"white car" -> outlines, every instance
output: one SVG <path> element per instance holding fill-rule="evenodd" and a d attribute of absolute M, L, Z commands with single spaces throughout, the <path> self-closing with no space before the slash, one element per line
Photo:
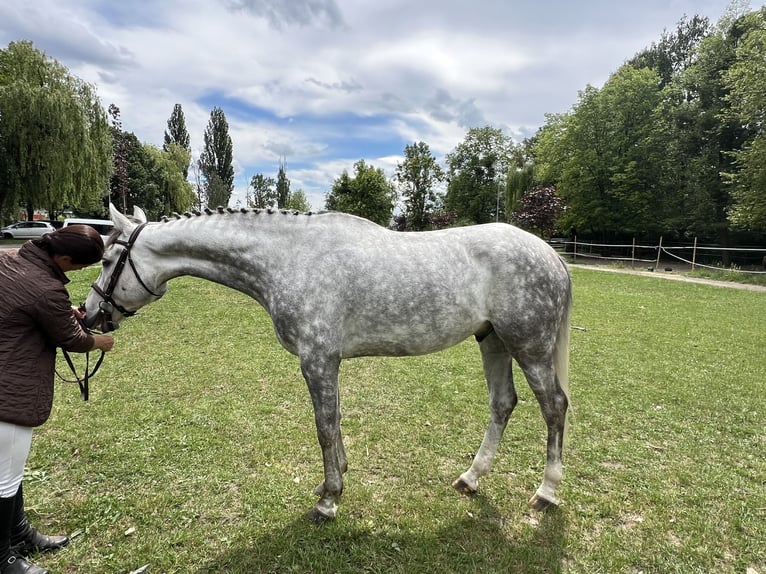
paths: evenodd
<path fill-rule="evenodd" d="M 23 221 L 4 227 L 0 231 L 3 239 L 26 239 L 37 238 L 47 233 L 53 232 L 55 229 L 50 223 L 42 221 Z"/>

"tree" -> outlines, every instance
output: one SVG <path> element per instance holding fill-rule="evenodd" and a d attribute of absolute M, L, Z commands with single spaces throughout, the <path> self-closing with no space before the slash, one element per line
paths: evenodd
<path fill-rule="evenodd" d="M 557 194 L 554 186 L 536 186 L 527 192 L 521 197 L 515 210 L 512 215 L 512 221 L 520 227 L 537 234 L 545 239 L 549 239 L 556 227 L 557 218 L 564 209 L 563 203 Z"/>
<path fill-rule="evenodd" d="M 710 24 L 707 18 L 696 15 L 690 19 L 685 16 L 679 21 L 676 30 L 672 32 L 663 31 L 659 42 L 640 52 L 629 61 L 630 65 L 638 69 L 647 68 L 654 69 L 660 78 L 662 86 L 670 84 L 674 77 L 691 66 L 695 61 L 700 43 L 710 32 Z"/>
<path fill-rule="evenodd" d="M 471 128 L 463 141 L 447 156 L 448 172 L 447 178 L 448 184 L 445 200 L 446 209 L 456 212 L 459 219 L 469 223 L 483 223 L 504 219 L 500 198 L 504 180 L 512 157 L 512 140 L 499 129 L 487 126 L 482 128 Z"/>
<path fill-rule="evenodd" d="M 222 206 L 227 204 L 231 194 L 231 187 L 224 182 L 216 172 L 210 174 L 205 183 L 205 195 L 208 206 Z"/>
<path fill-rule="evenodd" d="M 437 198 L 434 186 L 444 180 L 444 172 L 437 163 L 427 144 L 422 141 L 406 146 L 404 152 L 405 158 L 403 162 L 397 164 L 395 179 L 399 186 L 400 193 L 404 200 L 404 215 L 407 229 L 418 231 L 427 229 L 430 225 L 430 216 L 437 204 Z"/>
<path fill-rule="evenodd" d="M 199 161 L 200 171 L 205 181 L 205 192 L 208 206 L 227 206 L 234 187 L 233 146 L 228 130 L 228 123 L 222 109 L 216 106 L 211 112 L 209 121 L 204 134 L 204 146 Z"/>
<path fill-rule="evenodd" d="M 609 186 L 608 137 L 608 111 L 601 108 L 603 100 L 598 97 L 600 91 L 589 84 L 579 95 L 578 101 L 569 114 L 549 115 L 546 124 L 538 133 L 535 155 L 537 181 L 554 184 L 570 208 L 565 224 L 592 233 L 599 233 L 618 225 L 610 220 L 611 214 L 607 191 Z"/>
<path fill-rule="evenodd" d="M 519 202 L 523 195 L 531 189 L 535 182 L 535 166 L 533 162 L 529 161 L 509 171 L 506 181 L 505 206 L 507 211 L 513 215 Z"/>
<path fill-rule="evenodd" d="M 119 110 L 114 106 L 110 106 L 110 111 L 116 119 L 112 127 L 115 143 L 115 172 L 111 182 L 111 197 L 119 196 L 122 212 L 127 213 L 135 206 L 140 206 L 151 220 L 173 212 L 188 210 L 196 201 L 193 185 L 183 177 L 183 167 L 189 165 L 189 152 L 180 146 L 172 143 L 167 145 L 167 151 L 139 141 L 135 134 L 122 131 L 119 119 Z"/>
<path fill-rule="evenodd" d="M 354 177 L 350 177 L 346 170 L 335 181 L 332 189 L 326 198 L 326 209 L 345 212 L 363 217 L 381 225 L 387 226 L 391 220 L 396 194 L 393 185 L 388 182 L 382 169 L 369 166 L 362 159 L 354 164 Z"/>
<path fill-rule="evenodd" d="M 679 222 L 684 231 L 728 245 L 730 224 L 727 213 L 732 202 L 731 186 L 722 174 L 733 172 L 735 168 L 733 152 L 741 148 L 758 126 L 743 125 L 729 113 L 728 88 L 725 80 L 727 71 L 736 59 L 736 46 L 742 38 L 743 28 L 734 20 L 721 22 L 716 31 L 702 40 L 695 62 L 675 78 L 666 89 L 664 101 L 674 104 L 667 114 L 659 117 L 664 118 L 666 157 L 673 160 L 662 173 L 678 186 L 676 212 L 682 215 Z"/>
<path fill-rule="evenodd" d="M 606 191 L 611 207 L 616 211 L 614 219 L 616 223 L 614 231 L 633 234 L 641 234 L 660 231 L 658 223 L 664 218 L 664 207 L 658 194 L 660 176 L 654 165 L 654 155 L 657 150 L 650 143 L 650 137 L 654 128 L 654 112 L 661 99 L 660 80 L 656 72 L 646 68 L 638 70 L 630 66 L 624 66 L 611 76 L 599 95 L 602 110 L 608 110 L 606 151 L 609 171 L 609 183 Z"/>
<path fill-rule="evenodd" d="M 311 210 L 311 205 L 308 201 L 306 194 L 300 189 L 290 193 L 288 201 L 285 207 L 287 209 L 303 212 L 307 212 Z"/>
<path fill-rule="evenodd" d="M 273 178 L 269 178 L 260 173 L 251 177 L 250 186 L 253 194 L 248 196 L 248 207 L 255 208 L 265 208 L 274 206 L 276 199 L 276 189 L 275 191 L 276 182 Z"/>
<path fill-rule="evenodd" d="M 193 186 L 184 175 L 184 169 L 188 169 L 190 161 L 189 151 L 176 144 L 171 143 L 163 150 L 149 144 L 143 144 L 144 151 L 154 164 L 150 173 L 157 189 L 157 211 L 147 211 L 147 215 L 156 219 L 163 215 L 169 215 L 174 212 L 182 212 L 191 208 L 196 199 Z"/>
<path fill-rule="evenodd" d="M 127 213 L 127 199 L 129 182 L 128 173 L 128 147 L 132 142 L 128 142 L 128 134 L 125 134 L 122 129 L 121 114 L 120 109 L 114 104 L 110 104 L 108 111 L 111 118 L 111 129 L 113 144 L 113 170 L 112 177 L 110 181 L 110 203 L 113 197 L 119 198 L 116 204 L 121 206 L 123 213 Z"/>
<path fill-rule="evenodd" d="M 661 209 L 656 190 L 659 176 L 652 164 L 652 150 L 648 142 L 654 123 L 654 111 L 660 99 L 660 81 L 655 71 L 646 68 L 639 69 L 625 65 L 613 74 L 601 90 L 590 86 L 580 93 L 578 102 L 569 114 L 548 117 L 548 123 L 537 135 L 533 156 L 535 161 L 534 178 L 538 185 L 554 185 L 569 208 L 562 224 L 603 238 L 620 233 L 643 233 L 657 228 L 658 213 Z"/>
<path fill-rule="evenodd" d="M 766 123 L 766 7 L 746 15 L 739 23 L 744 32 L 736 50 L 736 60 L 728 70 L 724 79 L 730 91 L 726 98 L 730 106 L 729 118 L 742 125 L 758 126 L 740 148 L 732 151 L 734 162 L 731 172 L 727 173 L 727 179 L 733 184 L 732 197 L 733 201 L 728 213 L 729 219 L 736 227 L 757 230 L 766 230 L 766 133 L 762 130 Z"/>
<path fill-rule="evenodd" d="M 280 163 L 276 185 L 277 208 L 281 209 L 285 208 L 289 202 L 290 194 L 290 180 L 287 178 L 284 163 Z"/>
<path fill-rule="evenodd" d="M 180 104 L 175 104 L 174 108 L 167 124 L 168 129 L 164 133 L 164 141 L 163 150 L 167 152 L 171 145 L 176 145 L 187 152 L 191 159 L 191 153 L 190 138 L 186 126 L 184 113 Z M 183 168 L 182 172 L 185 179 L 188 178 L 189 162 Z"/>
<path fill-rule="evenodd" d="M 112 143 L 106 116 L 93 87 L 72 76 L 65 67 L 34 48 L 32 42 L 11 42 L 6 50 L 0 50 L 0 209 L 24 204 L 31 219 L 35 208 L 46 208 L 51 216 L 67 205 L 94 205 L 102 203 L 112 168 Z"/>

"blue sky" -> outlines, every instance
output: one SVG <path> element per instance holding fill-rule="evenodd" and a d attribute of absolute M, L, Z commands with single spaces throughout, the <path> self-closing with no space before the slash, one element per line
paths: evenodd
<path fill-rule="evenodd" d="M 114 103 L 121 109 L 123 126 L 145 142 L 161 145 L 168 118 L 177 102 L 184 109 L 194 157 L 198 157 L 211 109 L 217 105 L 225 111 L 233 140 L 236 180 L 231 205 L 243 204 L 249 179 L 258 172 L 275 178 L 281 160 L 285 158 L 292 189 L 303 189 L 315 210 L 321 209 L 334 179 L 360 159 L 392 175 L 407 143 L 425 141 L 440 161 L 462 141 L 468 128 L 489 125 L 502 129 L 516 141 L 532 135 L 545 121 L 545 114 L 569 111 L 586 85 L 600 86 L 622 63 L 675 27 L 681 17 L 699 14 L 717 22 L 730 5 L 729 0 L 647 0 L 628 2 L 617 0 L 550 1 L 508 0 L 387 0 L 383 2 L 352 0 L 137 0 L 122 3 L 109 0 L 11 0 L 0 4 L 0 47 L 17 40 L 31 40 L 36 47 L 69 68 L 71 73 L 94 85 L 104 106 Z"/>

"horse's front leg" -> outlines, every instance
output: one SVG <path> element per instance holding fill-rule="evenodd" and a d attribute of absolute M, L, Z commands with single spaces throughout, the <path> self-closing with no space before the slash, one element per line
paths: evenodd
<path fill-rule="evenodd" d="M 307 513 L 308 518 L 316 522 L 334 518 L 337 511 L 337 504 L 343 489 L 343 474 L 347 466 L 346 457 L 340 433 L 340 412 L 338 382 L 338 374 L 340 362 L 339 357 L 326 357 L 316 354 L 301 358 L 301 368 L 311 396 L 314 410 L 318 439 L 322 452 L 324 471 L 324 481 L 317 487 L 316 492 L 320 498 L 316 505 Z"/>

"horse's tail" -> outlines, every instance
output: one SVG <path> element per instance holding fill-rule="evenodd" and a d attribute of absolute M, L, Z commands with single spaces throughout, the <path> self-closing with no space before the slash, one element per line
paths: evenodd
<path fill-rule="evenodd" d="M 554 354 L 554 366 L 556 379 L 567 400 L 568 408 L 567 412 L 568 414 L 565 426 L 565 436 L 569 425 L 569 417 L 573 415 L 573 407 L 570 396 L 569 389 L 569 350 L 570 328 L 570 320 L 572 304 L 572 286 L 571 277 L 567 269 L 567 291 L 555 343 Z"/>

